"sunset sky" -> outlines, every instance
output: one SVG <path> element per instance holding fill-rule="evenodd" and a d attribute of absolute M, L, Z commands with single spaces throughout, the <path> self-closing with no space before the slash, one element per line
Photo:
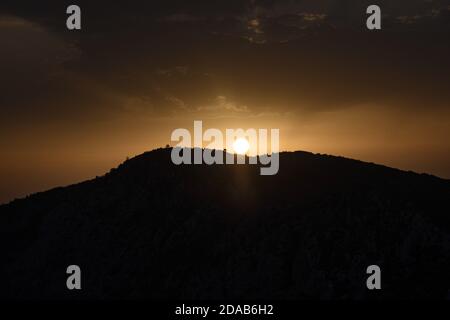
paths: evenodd
<path fill-rule="evenodd" d="M 38 191 L 81 181 L 103 174 L 129 157 L 170 143 L 170 133 L 177 128 L 192 128 L 194 120 L 203 120 L 205 128 L 280 128 L 280 150 L 300 150 L 337 155 L 450 178 L 450 2 L 437 0 L 360 1 L 317 0 L 297 1 L 278 0 L 176 1 L 19 1 L 2 0 L 0 4 L 0 203 Z M 66 27 L 66 7 L 71 4 L 80 5 L 82 12 L 82 31 L 69 31 Z M 382 8 L 382 31 L 366 30 L 367 6 L 375 3 Z"/>

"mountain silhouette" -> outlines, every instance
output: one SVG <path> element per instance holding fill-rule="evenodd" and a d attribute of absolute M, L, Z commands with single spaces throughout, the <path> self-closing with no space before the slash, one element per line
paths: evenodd
<path fill-rule="evenodd" d="M 0 207 L 1 297 L 15 299 L 327 299 L 447 298 L 450 287 L 450 181 L 424 174 L 418 174 L 340 157 L 302 152 L 280 152 L 280 170 L 276 176 L 260 176 L 259 165 L 173 165 L 170 158 L 171 148 L 148 152 L 126 161 L 103 176 L 79 184 L 35 194 Z M 82 290 L 68 290 L 66 286 L 68 265 L 79 265 L 82 271 Z M 378 265 L 381 269 L 382 290 L 367 290 L 368 265 Z"/>

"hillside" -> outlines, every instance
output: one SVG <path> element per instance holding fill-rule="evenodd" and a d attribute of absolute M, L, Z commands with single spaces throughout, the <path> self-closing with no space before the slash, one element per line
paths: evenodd
<path fill-rule="evenodd" d="M 296 299 L 309 298 L 446 298 L 450 289 L 450 181 L 344 158 L 303 152 L 280 153 L 280 172 L 274 176 L 261 176 L 257 165 L 174 166 L 170 160 L 170 149 L 158 149 L 128 160 L 102 177 L 82 183 L 37 194 L 0 206 L 0 237 L 2 286 L 0 296 L 6 298 L 70 299 L 115 298 L 182 298 L 205 299 L 238 298 Z M 67 291 L 66 286 L 66 267 L 73 263 L 82 268 L 82 291 Z M 378 264 L 382 271 L 382 290 L 369 292 L 366 287 L 366 266 Z"/>

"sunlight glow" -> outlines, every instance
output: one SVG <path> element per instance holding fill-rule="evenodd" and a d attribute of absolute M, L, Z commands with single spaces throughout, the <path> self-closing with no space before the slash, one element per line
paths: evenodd
<path fill-rule="evenodd" d="M 239 138 L 235 140 L 233 144 L 233 148 L 236 153 L 239 154 L 243 155 L 246 154 L 249 149 L 250 146 L 248 140 L 244 138 Z"/>

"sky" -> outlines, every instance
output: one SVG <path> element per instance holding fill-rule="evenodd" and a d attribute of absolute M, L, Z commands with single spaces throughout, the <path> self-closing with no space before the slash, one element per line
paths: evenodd
<path fill-rule="evenodd" d="M 366 9 L 373 1 L 357 0 L 281 0 L 101 1 L 16 1 L 3 0 L 0 4 L 0 203 L 38 191 L 86 180 L 105 173 L 129 157 L 170 143 L 170 133 L 177 128 L 192 128 L 194 120 L 202 120 L 205 128 L 280 128 L 280 150 L 301 150 L 349 157 L 450 179 L 450 1 L 418 0 L 376 1 L 382 12 L 382 30 L 370 31 L 366 28 Z M 66 29 L 66 7 L 72 4 L 80 5 L 82 14 L 82 30 L 73 31 Z"/>

